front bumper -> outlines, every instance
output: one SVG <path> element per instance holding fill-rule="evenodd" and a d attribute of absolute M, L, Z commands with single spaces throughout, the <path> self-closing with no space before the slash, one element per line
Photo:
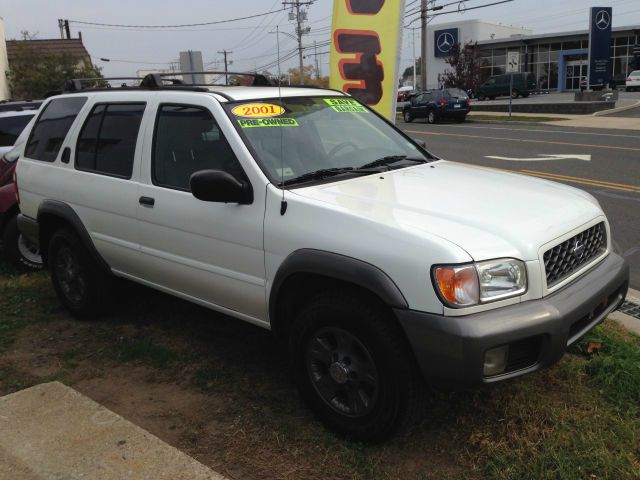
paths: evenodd
<path fill-rule="evenodd" d="M 409 310 L 396 309 L 395 313 L 401 324 L 412 347 L 422 373 L 430 383 L 446 387 L 457 388 L 495 382 L 529 373 L 557 362 L 569 346 L 602 321 L 623 302 L 628 288 L 629 267 L 624 259 L 612 252 L 600 263 L 580 278 L 553 294 L 543 298 L 462 317 L 451 317 Z M 483 372 L 486 351 L 504 345 L 510 345 L 509 354 L 515 357 L 508 361 L 505 373 L 486 377 Z"/>

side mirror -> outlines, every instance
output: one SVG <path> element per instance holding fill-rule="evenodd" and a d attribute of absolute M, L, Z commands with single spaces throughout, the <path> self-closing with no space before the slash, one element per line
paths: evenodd
<path fill-rule="evenodd" d="M 426 143 L 425 141 L 420 139 L 412 138 L 413 141 L 417 144 L 424 149 L 426 149 Z"/>
<path fill-rule="evenodd" d="M 227 172 L 216 170 L 202 170 L 192 174 L 190 180 L 190 185 L 191 191 L 194 197 L 200 200 L 210 202 L 249 204 L 253 202 L 253 192 L 250 185 L 246 182 L 240 182 Z"/>

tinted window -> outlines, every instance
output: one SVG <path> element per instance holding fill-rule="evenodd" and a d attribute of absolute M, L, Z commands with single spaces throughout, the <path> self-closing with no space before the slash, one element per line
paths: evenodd
<path fill-rule="evenodd" d="M 467 93 L 460 89 L 448 89 L 447 91 L 449 96 L 455 98 L 459 98 L 463 99 L 468 97 Z"/>
<path fill-rule="evenodd" d="M 130 178 L 132 173 L 137 136 L 145 107 L 141 102 L 133 104 L 100 104 L 95 106 L 86 121 L 78 138 L 76 153 L 76 169 L 89 171 L 126 178 Z"/>
<path fill-rule="evenodd" d="M 35 115 L 21 115 L 17 116 L 4 117 L 0 118 L 0 147 L 13 146 L 15 143 L 18 137 L 28 123 L 33 117 Z"/>
<path fill-rule="evenodd" d="M 223 170 L 240 180 L 245 176 L 238 161 L 210 112 L 200 107 L 177 105 L 162 105 L 159 110 L 156 125 L 152 166 L 152 176 L 154 184 L 171 188 L 190 191 L 190 176 L 195 172 L 206 169 Z"/>
<path fill-rule="evenodd" d="M 67 98 L 55 99 L 48 103 L 41 114 L 33 129 L 25 150 L 25 156 L 33 159 L 51 162 L 55 161 L 62 144 L 72 124 L 80 110 L 87 100 L 87 97 L 71 97 Z"/>

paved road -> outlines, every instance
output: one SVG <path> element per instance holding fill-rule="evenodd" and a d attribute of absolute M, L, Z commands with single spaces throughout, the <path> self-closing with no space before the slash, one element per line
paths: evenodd
<path fill-rule="evenodd" d="M 419 121 L 407 125 L 398 119 L 398 126 L 414 137 L 425 141 L 429 150 L 440 157 L 456 161 L 516 171 L 528 175 L 557 181 L 586 190 L 597 198 L 610 220 L 614 237 L 631 264 L 631 287 L 640 290 L 640 135 L 636 131 L 574 128 L 543 125 L 519 125 L 496 123 L 476 123 L 427 125 Z M 536 161 L 532 160 L 520 161 L 486 158 L 492 157 L 537 159 L 543 155 L 557 157 L 574 155 L 590 157 L 590 161 L 575 158 L 569 159 Z"/>

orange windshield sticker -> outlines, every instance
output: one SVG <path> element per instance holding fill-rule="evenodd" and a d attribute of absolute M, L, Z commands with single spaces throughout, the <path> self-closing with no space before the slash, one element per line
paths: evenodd
<path fill-rule="evenodd" d="M 249 103 L 236 106 L 232 110 L 232 114 L 237 117 L 248 118 L 264 118 L 280 116 L 285 113 L 285 109 L 279 105 L 264 103 Z"/>

